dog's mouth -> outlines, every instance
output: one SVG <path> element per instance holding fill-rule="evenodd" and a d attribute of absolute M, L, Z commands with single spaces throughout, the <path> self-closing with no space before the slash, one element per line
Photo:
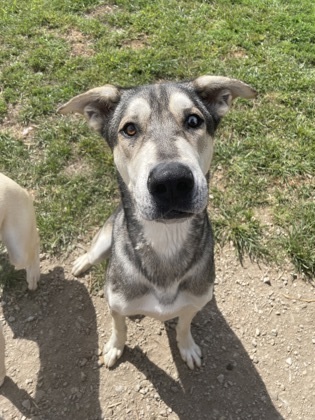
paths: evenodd
<path fill-rule="evenodd" d="M 183 219 L 187 219 L 193 216 L 195 214 L 191 212 L 190 212 L 175 210 L 170 210 L 156 219 L 155 220 L 155 221 L 160 222 L 166 222 L 179 221 L 183 221 Z"/>

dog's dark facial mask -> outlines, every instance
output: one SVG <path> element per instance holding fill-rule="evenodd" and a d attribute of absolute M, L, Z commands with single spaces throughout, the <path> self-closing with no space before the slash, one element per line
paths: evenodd
<path fill-rule="evenodd" d="M 96 130 L 105 138 L 112 149 L 116 166 L 122 180 L 134 201 L 137 214 L 143 219 L 148 220 L 163 221 L 186 218 L 201 212 L 206 208 L 208 200 L 208 184 L 207 179 L 213 152 L 213 136 L 218 123 L 228 110 L 235 97 L 253 98 L 257 93 L 249 86 L 237 80 L 214 76 L 202 76 L 193 81 L 181 83 L 163 83 L 128 89 L 124 89 L 109 85 L 93 89 L 72 99 L 58 110 L 63 113 L 72 113 L 77 112 L 85 115 L 91 127 Z"/>

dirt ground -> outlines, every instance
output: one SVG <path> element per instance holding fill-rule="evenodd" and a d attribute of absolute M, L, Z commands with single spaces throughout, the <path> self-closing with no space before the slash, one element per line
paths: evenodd
<path fill-rule="evenodd" d="M 114 368 L 109 370 L 104 367 L 101 350 L 110 333 L 110 318 L 102 293 L 92 297 L 87 290 L 92 272 L 79 279 L 71 275 L 71 263 L 75 256 L 64 262 L 42 261 L 42 275 L 39 288 L 36 292 L 28 292 L 24 282 L 19 290 L 4 289 L 0 314 L 6 339 L 6 356 L 7 376 L 0 392 L 0 419 L 68 420 L 127 419 L 237 420 L 254 419 L 313 420 L 315 411 L 315 289 L 292 273 L 246 261 L 242 267 L 230 248 L 216 254 L 217 275 L 215 298 L 193 321 L 193 336 L 204 352 L 203 366 L 191 372 L 182 361 L 176 347 L 174 320 L 165 324 L 148 318 L 128 319 L 128 342 L 123 356 Z"/>

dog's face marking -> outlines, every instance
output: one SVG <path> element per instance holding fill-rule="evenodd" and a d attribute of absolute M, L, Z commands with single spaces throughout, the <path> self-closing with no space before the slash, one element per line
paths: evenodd
<path fill-rule="evenodd" d="M 76 97 L 60 108 L 64 112 L 80 112 L 86 116 L 91 126 L 100 132 L 113 150 L 115 163 L 121 178 L 127 188 L 140 219 L 161 221 L 187 218 L 206 209 L 208 198 L 208 184 L 207 179 L 213 152 L 213 135 L 220 119 L 227 111 L 233 99 L 239 96 L 247 98 L 254 97 L 257 93 L 247 85 L 237 80 L 213 76 L 202 76 L 192 82 L 157 84 L 128 89 L 120 89 L 110 85 L 94 89 Z"/>

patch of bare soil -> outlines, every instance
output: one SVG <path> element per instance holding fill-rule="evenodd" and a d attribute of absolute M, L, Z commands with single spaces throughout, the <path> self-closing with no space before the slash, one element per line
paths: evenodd
<path fill-rule="evenodd" d="M 3 291 L 1 313 L 6 341 L 7 376 L 0 392 L 0 418 L 4 420 L 17 419 L 50 420 L 145 419 L 270 420 L 313 420 L 315 410 L 315 292 L 312 286 L 293 276 L 289 271 L 281 272 L 274 268 L 247 262 L 242 267 L 236 259 L 234 250 L 225 250 L 216 254 L 217 274 L 215 297 L 194 319 L 192 331 L 196 341 L 200 344 L 204 355 L 202 367 L 193 371 L 189 370 L 181 359 L 176 346 L 174 320 L 165 324 L 148 318 L 128 319 L 128 342 L 123 356 L 114 368 L 109 370 L 104 367 L 101 350 L 110 333 L 111 325 L 110 317 L 103 296 L 90 296 L 86 289 L 93 272 L 78 280 L 70 274 L 71 260 L 60 263 L 43 261 L 40 288 L 32 293 L 26 290 L 26 281 L 19 290 L 8 289 Z"/>
<path fill-rule="evenodd" d="M 21 109 L 21 105 L 14 106 L 10 104 L 8 107 L 7 115 L 4 118 L 2 125 L 3 132 L 7 132 L 10 135 L 18 139 L 23 141 L 27 146 L 31 146 L 33 143 L 32 139 L 36 126 L 32 125 L 26 126 L 21 124 L 17 122 L 19 113 Z"/>
<path fill-rule="evenodd" d="M 73 29 L 70 29 L 64 38 L 69 44 L 71 48 L 71 56 L 73 56 L 90 57 L 94 55 L 94 50 L 92 44 L 92 42 L 88 39 L 89 38 L 77 30 Z"/>
<path fill-rule="evenodd" d="M 97 18 L 101 17 L 107 14 L 111 14 L 116 12 L 119 8 L 117 5 L 101 5 L 97 7 L 92 11 L 92 12 L 87 15 L 88 17 Z"/>

